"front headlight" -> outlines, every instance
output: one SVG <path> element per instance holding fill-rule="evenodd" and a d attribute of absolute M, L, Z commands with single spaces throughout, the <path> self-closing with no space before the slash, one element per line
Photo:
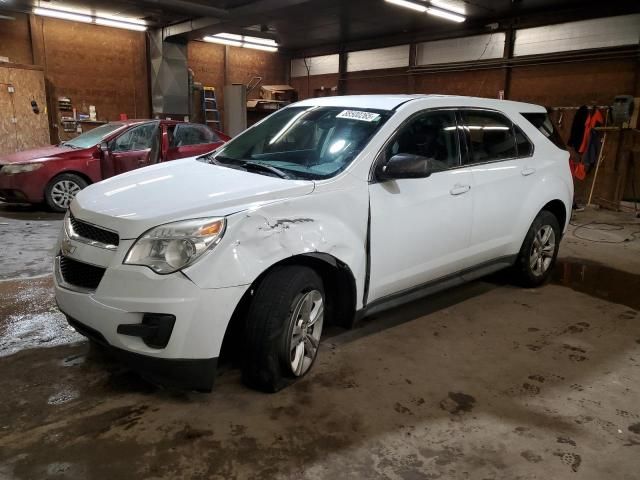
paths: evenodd
<path fill-rule="evenodd" d="M 162 274 L 172 273 L 186 267 L 194 262 L 203 254 L 217 244 L 224 234 L 226 223 L 224 218 L 205 218 L 177 222 L 161 225 L 146 232 L 134 243 L 125 257 L 124 264 L 147 266 L 157 273 Z"/>
<path fill-rule="evenodd" d="M 2 166 L 1 173 L 8 175 L 12 175 L 22 173 L 34 171 L 42 167 L 44 163 L 28 163 L 24 164 L 10 164 Z"/>

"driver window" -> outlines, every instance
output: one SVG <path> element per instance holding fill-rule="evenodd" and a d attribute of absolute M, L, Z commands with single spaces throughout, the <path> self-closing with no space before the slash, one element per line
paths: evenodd
<path fill-rule="evenodd" d="M 459 166 L 459 153 L 457 128 L 454 111 L 432 111 L 417 116 L 401 129 L 394 139 L 387 147 L 385 154 L 386 160 L 397 154 L 411 154 L 418 155 L 432 159 L 433 168 L 434 172 L 445 170 Z"/>
<path fill-rule="evenodd" d="M 135 127 L 125 132 L 115 140 L 112 151 L 115 152 L 121 152 L 145 150 L 151 148 L 154 140 L 154 135 L 156 132 L 156 123 L 150 123 Z"/>

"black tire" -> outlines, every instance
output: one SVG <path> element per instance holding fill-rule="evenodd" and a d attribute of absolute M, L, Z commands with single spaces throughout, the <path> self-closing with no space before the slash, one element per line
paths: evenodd
<path fill-rule="evenodd" d="M 67 211 L 68 205 L 64 206 L 61 201 L 59 196 L 54 192 L 54 188 L 61 183 L 67 182 L 66 185 L 73 185 L 77 186 L 79 191 L 85 188 L 89 184 L 85 179 L 78 175 L 70 173 L 63 173 L 53 178 L 47 185 L 44 192 L 46 204 L 50 210 L 61 213 Z M 75 195 L 75 193 L 68 201 L 69 205 Z"/>
<path fill-rule="evenodd" d="M 514 266 L 515 275 L 515 279 L 518 284 L 525 287 L 537 287 L 547 282 L 551 275 L 556 262 L 561 236 L 561 229 L 555 215 L 547 210 L 542 210 L 535 218 L 526 236 Z M 538 246 L 534 244 L 536 240 L 536 235 L 545 227 L 551 227 L 554 237 L 554 245 L 552 254 L 548 266 L 541 272 L 536 272 L 535 268 L 531 266 L 534 250 Z"/>
<path fill-rule="evenodd" d="M 321 296 L 322 305 L 326 304 L 322 279 L 313 269 L 302 266 L 284 266 L 275 268 L 265 276 L 256 290 L 247 314 L 245 328 L 245 339 L 242 366 L 242 379 L 246 386 L 265 392 L 276 392 L 289 385 L 309 372 L 317 356 L 317 346 L 307 370 L 299 376 L 294 373 L 292 365 L 291 337 L 294 326 L 294 309 L 304 295 L 319 292 Z"/>

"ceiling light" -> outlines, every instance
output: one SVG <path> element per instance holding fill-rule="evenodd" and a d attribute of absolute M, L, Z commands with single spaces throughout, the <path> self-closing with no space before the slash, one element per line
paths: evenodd
<path fill-rule="evenodd" d="M 244 48 L 249 48 L 271 52 L 278 52 L 278 45 L 275 40 L 229 33 L 220 33 L 210 36 L 203 37 L 203 40 L 207 42 L 233 46 Z"/>
<path fill-rule="evenodd" d="M 438 7 L 442 9 L 462 15 L 466 15 L 466 10 L 464 6 L 464 3 L 460 4 L 450 0 L 449 1 L 445 0 L 430 0 L 431 5 Z"/>
<path fill-rule="evenodd" d="M 384 0 L 389 3 L 390 3 L 417 11 L 422 12 L 426 12 L 428 8 L 424 5 L 412 2 L 405 0 Z"/>
<path fill-rule="evenodd" d="M 465 21 L 466 17 L 462 16 L 462 15 L 438 8 L 434 7 L 430 7 L 426 8 L 426 13 L 436 16 L 460 23 Z"/>
<path fill-rule="evenodd" d="M 33 9 L 33 13 L 37 15 L 45 16 L 62 19 L 69 20 L 86 23 L 92 23 L 92 19 L 91 16 L 75 13 L 59 10 L 50 9 L 37 7 Z"/>
<path fill-rule="evenodd" d="M 37 7 L 33 9 L 33 13 L 37 15 L 86 23 L 93 23 L 99 25 L 117 28 L 139 31 L 145 31 L 147 27 L 144 21 L 130 18 L 122 19 L 118 19 L 118 17 L 110 16 L 106 18 L 79 13 L 72 11 L 63 10 L 58 8 L 45 8 Z"/>
<path fill-rule="evenodd" d="M 207 36 L 202 39 L 207 42 L 233 46 L 240 47 L 242 47 L 242 42 L 231 40 L 214 36 Z"/>
<path fill-rule="evenodd" d="M 147 27 L 144 25 L 136 24 L 114 20 L 101 18 L 96 18 L 94 22 L 98 25 L 107 26 L 117 28 L 127 29 L 137 31 L 146 31 Z"/>

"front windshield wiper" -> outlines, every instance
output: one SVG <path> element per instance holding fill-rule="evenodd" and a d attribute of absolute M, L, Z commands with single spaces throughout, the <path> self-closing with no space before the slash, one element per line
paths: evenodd
<path fill-rule="evenodd" d="M 219 156 L 212 156 L 208 159 L 210 163 L 218 163 L 236 165 L 248 171 L 250 170 L 268 172 L 274 174 L 279 177 L 285 179 L 291 179 L 291 176 L 279 168 L 259 162 L 248 160 L 243 160 L 235 159 L 218 155 Z"/>

